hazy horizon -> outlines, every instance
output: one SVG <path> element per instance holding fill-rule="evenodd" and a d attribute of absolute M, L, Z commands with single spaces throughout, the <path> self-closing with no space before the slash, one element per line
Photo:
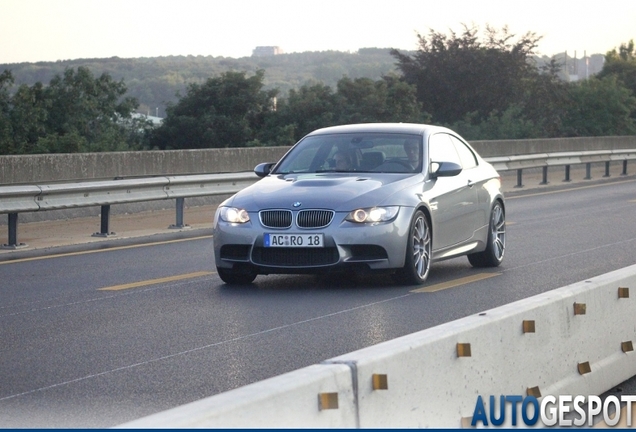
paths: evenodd
<path fill-rule="evenodd" d="M 490 0 L 479 2 L 464 0 L 449 0 L 443 3 L 424 0 L 395 0 L 389 4 L 375 0 L 337 0 L 305 1 L 276 0 L 223 2 L 212 0 L 183 0 L 176 5 L 162 0 L 113 0 L 106 2 L 95 0 L 3 0 L 0 18 L 0 39 L 4 41 L 0 56 L 1 64 L 49 62 L 84 59 L 133 58 L 179 56 L 204 56 L 238 58 L 249 57 L 256 46 L 280 46 L 285 53 L 331 51 L 354 52 L 361 48 L 395 48 L 408 51 L 417 49 L 417 34 L 427 35 L 430 29 L 447 34 L 452 30 L 460 34 L 463 24 L 478 27 L 482 38 L 487 24 L 498 30 L 507 25 L 515 40 L 530 31 L 541 37 L 536 54 L 550 57 L 563 52 L 576 56 L 603 54 L 636 37 L 636 2 L 625 0 L 605 0 L 600 7 L 586 7 L 579 2 L 537 0 L 531 3 Z"/>

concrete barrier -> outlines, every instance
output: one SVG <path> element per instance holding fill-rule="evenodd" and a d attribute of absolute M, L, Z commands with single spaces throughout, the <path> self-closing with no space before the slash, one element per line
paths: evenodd
<path fill-rule="evenodd" d="M 636 140 L 636 136 L 609 136 L 607 137 L 585 137 L 563 138 L 530 139 L 508 140 L 492 140 L 470 141 L 470 143 L 479 153 L 483 157 L 514 156 L 527 154 L 548 153 L 576 152 L 602 150 L 615 150 L 635 148 Z"/>
<path fill-rule="evenodd" d="M 121 425 L 127 428 L 176 427 L 283 427 L 299 425 L 303 427 L 325 427 L 316 403 L 317 392 L 336 392 L 347 400 L 338 427 L 457 427 L 469 425 L 479 394 L 487 401 L 490 395 L 533 395 L 540 399 L 547 395 L 599 395 L 636 374 L 636 354 L 633 350 L 633 342 L 636 337 L 635 265 L 458 320 L 328 360 L 320 364 Z M 343 377 L 330 385 L 317 384 L 337 366 L 349 369 L 354 379 L 348 380 L 344 369 L 338 370 Z M 293 402 L 291 411 L 285 404 Z"/>
<path fill-rule="evenodd" d="M 197 149 L 193 150 L 147 151 L 64 154 L 19 155 L 0 156 L 0 185 L 23 185 L 68 181 L 109 180 L 136 177 L 189 175 L 251 171 L 259 163 L 279 160 L 289 148 L 285 147 L 256 147 L 250 148 Z M 636 136 L 615 136 L 611 137 L 590 137 L 547 139 L 481 141 L 470 142 L 481 155 L 487 158 L 555 152 L 574 152 L 604 150 L 636 149 Z M 25 213 L 22 217 L 22 222 L 27 222 L 95 216 L 95 210 L 90 208 L 76 208 L 76 209 L 34 213 Z M 172 206 L 167 201 L 157 201 L 118 205 L 112 208 L 112 214 L 164 209 Z M 219 195 L 188 200 L 194 206 L 217 204 L 223 199 Z M 6 224 L 5 218 L 0 218 L 0 225 Z"/>
<path fill-rule="evenodd" d="M 358 428 L 351 370 L 347 365 L 314 365 L 210 398 L 194 402 L 181 407 L 119 426 L 126 428 L 244 428 L 250 427 L 267 428 Z"/>
<path fill-rule="evenodd" d="M 187 175 L 251 171 L 259 163 L 266 161 L 278 161 L 289 148 L 285 147 L 259 147 L 254 148 L 203 149 L 197 150 L 147 151 L 65 154 L 23 155 L 0 156 L 0 184 L 23 184 L 65 181 L 107 179 L 135 177 Z"/>
<path fill-rule="evenodd" d="M 14 184 L 45 183 L 59 181 L 97 179 L 112 179 L 116 177 L 162 176 L 251 171 L 258 163 L 278 161 L 289 148 L 285 147 L 257 147 L 251 148 L 198 149 L 194 150 L 146 151 L 64 154 L 20 155 L 0 156 L 0 184 Z M 613 137 L 588 137 L 544 139 L 481 141 L 471 141 L 471 145 L 484 157 L 498 157 L 528 154 L 606 150 L 612 150 L 636 148 L 636 136 L 615 136 Z"/>
<path fill-rule="evenodd" d="M 359 387 L 357 392 L 361 427 L 459 427 L 471 421 L 478 394 L 487 400 L 490 395 L 588 395 L 599 395 L 636 374 L 636 356 L 634 352 L 622 352 L 622 344 L 636 339 L 636 304 L 634 298 L 619 298 L 619 288 L 636 287 L 636 265 L 628 268 L 519 301 L 482 313 L 333 359 L 329 363 L 348 363 L 356 366 Z M 381 391 L 372 389 L 373 373 L 387 376 L 388 390 Z"/>

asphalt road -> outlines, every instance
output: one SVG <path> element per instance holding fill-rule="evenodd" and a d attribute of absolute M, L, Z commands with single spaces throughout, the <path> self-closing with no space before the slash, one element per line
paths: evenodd
<path fill-rule="evenodd" d="M 465 257 L 434 264 L 427 285 L 431 292 L 414 292 L 418 287 L 394 286 L 390 277 L 361 277 L 344 280 L 315 278 L 311 276 L 259 276 L 251 286 L 229 288 L 214 273 L 211 238 L 206 230 L 167 236 L 125 241 L 24 252 L 0 258 L 0 428 L 32 427 L 108 427 L 315 363 L 323 360 L 634 264 L 636 260 L 636 180 L 618 179 L 600 184 L 587 184 L 564 190 L 507 195 L 507 249 L 504 264 L 496 270 L 472 269 Z M 449 287 L 441 283 L 494 272 L 497 276 Z"/>

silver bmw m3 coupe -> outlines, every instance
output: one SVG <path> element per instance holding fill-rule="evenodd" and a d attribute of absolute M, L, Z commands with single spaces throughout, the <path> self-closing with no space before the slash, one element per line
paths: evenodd
<path fill-rule="evenodd" d="M 461 136 L 446 128 L 430 125 L 400 124 L 356 124 L 319 129 L 305 136 L 277 162 L 260 164 L 253 170 L 262 179 L 223 202 L 215 214 L 213 238 L 216 267 L 220 277 L 226 284 L 245 284 L 253 282 L 257 275 L 278 274 L 326 273 L 371 272 L 391 272 L 399 284 L 424 284 L 432 262 L 464 255 L 476 267 L 499 266 L 504 258 L 505 244 L 505 204 L 499 174 Z"/>

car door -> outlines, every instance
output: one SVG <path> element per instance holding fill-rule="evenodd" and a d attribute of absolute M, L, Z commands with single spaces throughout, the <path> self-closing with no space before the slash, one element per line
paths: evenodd
<path fill-rule="evenodd" d="M 470 179 L 470 169 L 463 170 L 458 175 L 449 177 L 438 177 L 432 180 L 436 183 L 432 186 L 430 206 L 433 223 L 433 246 L 435 250 L 443 249 L 457 245 L 470 239 L 474 234 L 476 218 L 474 214 L 477 210 L 477 193 Z M 434 163 L 451 162 L 463 166 L 461 158 L 449 134 L 439 133 L 429 137 L 429 162 L 431 167 Z"/>
<path fill-rule="evenodd" d="M 484 176 L 483 170 L 479 167 L 477 159 L 474 153 L 468 145 L 459 138 L 453 135 L 448 135 L 453 143 L 462 163 L 463 172 L 469 184 L 472 184 L 472 188 L 475 192 L 477 201 L 476 206 L 476 210 L 473 214 L 474 219 L 473 224 L 474 230 L 478 230 L 489 223 L 490 207 L 490 195 L 486 188 L 484 188 L 484 184 L 492 178 L 489 176 Z"/>

